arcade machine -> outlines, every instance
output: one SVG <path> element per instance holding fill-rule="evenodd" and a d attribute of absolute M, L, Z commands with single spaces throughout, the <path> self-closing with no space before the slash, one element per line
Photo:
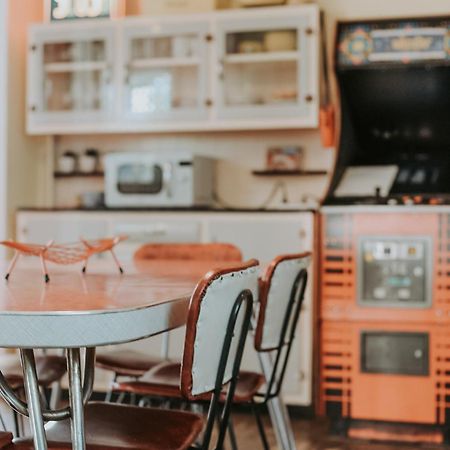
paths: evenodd
<path fill-rule="evenodd" d="M 334 428 L 347 433 L 351 437 L 440 443 L 450 440 L 450 427 L 450 17 L 349 22 L 338 24 L 335 63 L 341 106 L 341 130 L 335 171 L 321 213 L 320 391 L 320 409 L 330 417 Z"/>

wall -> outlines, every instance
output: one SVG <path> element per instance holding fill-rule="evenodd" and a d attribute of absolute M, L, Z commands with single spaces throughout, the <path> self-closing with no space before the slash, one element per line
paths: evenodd
<path fill-rule="evenodd" d="M 12 236 L 14 228 L 14 213 L 17 207 L 25 205 L 31 205 L 35 206 L 43 203 L 45 198 L 48 180 L 47 167 L 50 154 L 47 150 L 51 139 L 44 137 L 31 137 L 26 135 L 25 129 L 26 107 L 26 75 L 27 33 L 28 25 L 34 22 L 41 22 L 43 18 L 43 7 L 42 2 L 25 0 L 9 0 L 8 34 L 9 38 L 8 47 L 8 123 L 7 134 L 8 160 L 7 164 L 8 172 L 8 193 L 7 198 L 9 223 L 7 236 Z"/>
<path fill-rule="evenodd" d="M 6 234 L 7 220 L 7 166 L 7 139 L 6 135 L 7 129 L 7 106 L 6 102 L 0 102 L 0 240 Z M 7 47 L 8 38 L 7 31 L 7 17 L 8 4 L 5 2 L 0 2 L 0 98 L 6 98 L 7 90 L 7 60 L 8 56 Z M 0 259 L 5 251 L 0 247 Z"/>
<path fill-rule="evenodd" d="M 251 170 L 264 168 L 266 151 L 268 147 L 279 145 L 299 145 L 305 149 L 304 165 L 309 169 L 325 170 L 330 167 L 330 162 L 333 152 L 321 148 L 317 131 L 312 130 L 306 131 L 281 130 L 277 131 L 202 133 L 176 134 L 97 136 L 69 136 L 59 137 L 56 143 L 57 155 L 68 149 L 80 152 L 91 146 L 102 151 L 135 151 L 156 150 L 161 152 L 187 150 L 196 154 L 207 155 L 218 159 L 216 191 L 226 205 L 238 207 L 260 207 L 269 196 L 276 182 L 283 181 L 288 191 L 288 199 L 291 207 L 305 200 L 319 200 L 324 191 L 327 180 L 326 176 L 267 179 L 252 176 Z M 55 199 L 58 206 L 71 206 L 76 200 L 76 196 L 86 189 L 89 181 L 84 179 L 80 182 L 58 181 L 56 185 L 58 193 Z M 280 189 L 269 206 L 276 207 L 282 205 L 282 194 Z M 92 180 L 89 189 L 99 190 L 102 186 Z"/>

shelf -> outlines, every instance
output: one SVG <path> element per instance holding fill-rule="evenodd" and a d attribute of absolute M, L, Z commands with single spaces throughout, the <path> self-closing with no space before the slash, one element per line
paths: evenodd
<path fill-rule="evenodd" d="M 175 67 L 190 66 L 196 66 L 200 64 L 200 60 L 198 58 L 190 57 L 183 58 L 162 58 L 146 59 L 142 59 L 134 60 L 129 63 L 129 67 L 132 69 L 159 68 Z"/>
<path fill-rule="evenodd" d="M 270 52 L 252 53 L 230 54 L 224 57 L 223 63 L 228 64 L 256 63 L 262 62 L 274 62 L 293 61 L 297 61 L 299 58 L 299 51 L 285 51 L 283 52 Z"/>
<path fill-rule="evenodd" d="M 255 170 L 251 173 L 256 176 L 301 176 L 323 176 L 328 174 L 328 172 L 324 170 Z"/>
<path fill-rule="evenodd" d="M 66 62 L 52 63 L 48 63 L 44 65 L 44 71 L 47 73 L 63 73 L 67 72 L 90 71 L 98 71 L 107 69 L 107 63 L 103 61 L 95 62 L 97 61 L 92 62 L 88 61 L 86 62 Z"/>
<path fill-rule="evenodd" d="M 104 177 L 104 172 L 97 171 L 95 172 L 88 173 L 78 172 L 68 173 L 60 172 L 56 171 L 55 173 L 54 171 L 54 177 L 57 178 L 75 178 L 100 177 Z"/>

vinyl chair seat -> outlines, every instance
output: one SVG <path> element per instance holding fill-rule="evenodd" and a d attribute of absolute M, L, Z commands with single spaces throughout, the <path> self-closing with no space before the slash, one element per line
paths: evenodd
<path fill-rule="evenodd" d="M 11 442 L 12 444 L 13 437 L 12 433 L 8 432 L 2 432 L 4 431 L 0 432 L 0 449 L 6 449 L 10 448 Z"/>
<path fill-rule="evenodd" d="M 118 350 L 107 353 L 97 355 L 96 360 L 96 366 L 103 369 L 115 372 L 118 376 L 140 377 L 156 366 L 161 363 L 161 359 L 156 357 L 152 357 L 138 352 L 126 350 Z"/>
<path fill-rule="evenodd" d="M 204 420 L 200 415 L 182 411 L 164 410 L 152 408 L 143 408 L 132 406 L 94 402 L 87 405 L 85 409 L 85 423 L 86 445 L 87 450 L 105 450 L 122 449 L 145 450 L 185 450 L 190 448 L 203 428 Z M 46 432 L 49 449 L 72 449 L 71 439 L 70 420 L 65 420 L 60 422 L 55 422 L 48 428 Z M 32 438 L 15 439 L 12 449 L 19 450 L 30 450 L 34 448 Z"/>
<path fill-rule="evenodd" d="M 43 355 L 39 356 L 36 356 L 36 367 L 39 385 L 43 387 L 48 387 L 53 383 L 60 380 L 66 374 L 66 361 L 65 357 L 56 355 Z M 1 370 L 9 384 L 14 390 L 22 388 L 24 382 L 22 368 L 20 363 L 15 357 L 13 361 L 1 366 Z"/>
<path fill-rule="evenodd" d="M 178 363 L 162 363 L 148 374 L 144 380 L 115 383 L 113 389 L 117 391 L 132 393 L 145 396 L 166 397 L 178 399 L 183 397 L 180 390 L 180 381 L 181 365 Z M 250 401 L 259 390 L 265 382 L 264 376 L 256 372 L 244 371 L 240 371 L 233 402 L 236 403 L 246 403 Z M 197 400 L 210 400 L 210 395 L 200 395 Z"/>

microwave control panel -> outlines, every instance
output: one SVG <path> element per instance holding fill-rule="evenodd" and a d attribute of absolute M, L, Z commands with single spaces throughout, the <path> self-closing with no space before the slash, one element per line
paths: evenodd
<path fill-rule="evenodd" d="M 430 265 L 431 261 L 431 239 L 424 237 L 371 237 L 361 237 L 359 249 L 358 284 L 358 301 L 360 305 L 403 307 L 415 308 L 420 307 L 425 308 L 431 306 L 431 279 L 432 273 Z"/>

